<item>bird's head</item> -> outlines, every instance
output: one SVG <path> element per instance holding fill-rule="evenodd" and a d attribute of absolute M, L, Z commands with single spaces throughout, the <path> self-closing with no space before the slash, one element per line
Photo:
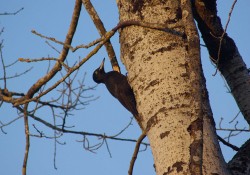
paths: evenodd
<path fill-rule="evenodd" d="M 103 82 L 103 79 L 105 75 L 104 66 L 104 64 L 105 58 L 104 58 L 100 66 L 98 66 L 100 67 L 96 69 L 93 74 L 93 79 L 97 84 L 98 82 L 98 84 Z"/>

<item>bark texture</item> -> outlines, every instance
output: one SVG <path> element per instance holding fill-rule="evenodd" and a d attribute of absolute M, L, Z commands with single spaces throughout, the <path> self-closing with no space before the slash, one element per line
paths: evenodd
<path fill-rule="evenodd" d="M 213 62 L 217 65 L 218 69 L 222 74 L 231 90 L 231 92 L 239 108 L 249 125 L 250 123 L 250 105 L 249 101 L 250 97 L 250 75 L 248 70 L 234 42 L 225 32 L 222 26 L 221 21 L 217 14 L 216 0 L 194 0 L 193 3 L 193 8 L 194 16 L 198 24 L 198 26 Z"/>
<path fill-rule="evenodd" d="M 118 5 L 120 16 L 120 21 L 126 21 L 131 20 L 148 22 L 166 26 L 166 32 L 151 29 L 144 27 L 132 26 L 120 29 L 121 56 L 128 72 L 128 76 L 131 85 L 136 96 L 137 104 L 137 108 L 141 117 L 141 125 L 149 130 L 147 135 L 150 141 L 154 159 L 157 174 L 161 175 L 174 174 L 213 174 L 228 174 L 218 143 L 211 111 L 208 101 L 205 85 L 205 80 L 201 69 L 199 47 L 199 38 L 194 23 L 189 2 L 184 0 L 180 1 L 165 1 L 157 0 L 153 1 L 143 0 L 119 0 Z"/>
<path fill-rule="evenodd" d="M 250 146 L 250 140 L 248 140 L 241 148 L 233 158 L 228 164 L 229 167 L 232 172 L 232 174 L 237 175 L 246 175 L 250 174 L 250 152 L 249 154 Z"/>

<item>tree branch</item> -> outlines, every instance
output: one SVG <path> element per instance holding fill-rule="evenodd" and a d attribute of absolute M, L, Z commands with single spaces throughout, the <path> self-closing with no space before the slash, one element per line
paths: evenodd
<path fill-rule="evenodd" d="M 64 61 L 66 58 L 67 57 L 69 48 L 64 46 L 60 55 L 58 59 L 59 60 L 52 69 L 52 70 L 43 77 L 38 80 L 28 91 L 25 97 L 27 99 L 28 99 L 32 98 L 35 93 L 46 83 L 55 76 L 56 73 L 61 70 L 61 65 L 63 65 L 59 62 L 64 62 Z M 71 44 L 73 37 L 75 33 L 79 18 L 81 9 L 81 2 L 80 0 L 76 0 L 71 22 L 68 32 L 66 36 L 65 43 L 69 45 Z"/>
<path fill-rule="evenodd" d="M 216 70 L 214 74 L 212 75 L 215 76 L 218 70 L 220 58 L 221 56 L 221 50 L 223 39 L 226 33 L 231 17 L 231 15 L 233 11 L 235 5 L 237 1 L 238 0 L 234 0 L 233 5 L 232 3 L 231 9 L 229 13 L 227 22 L 224 30 L 222 34 L 219 38 L 220 38 L 218 51 L 218 55 L 216 61 L 215 59 L 216 65 Z M 216 37 L 215 35 L 214 37 Z"/>
<path fill-rule="evenodd" d="M 98 137 L 104 139 L 108 139 L 121 141 L 132 142 L 136 142 L 138 141 L 134 139 L 120 138 L 112 136 L 108 136 L 104 134 L 91 133 L 82 131 L 76 131 L 65 129 L 60 128 L 48 122 L 43 120 L 40 118 L 35 116 L 34 114 L 28 113 L 29 116 L 35 120 L 56 131 L 58 131 L 60 132 L 74 134 L 86 136 L 93 136 Z M 23 113 L 24 111 L 21 107 L 17 106 L 16 108 L 21 112 Z M 151 146 L 149 145 L 151 144 L 142 142 L 141 144 L 142 144 L 146 146 Z"/>
<path fill-rule="evenodd" d="M 231 144 L 223 139 L 223 138 L 218 135 L 217 136 L 219 140 L 220 141 L 225 145 L 231 148 L 235 151 L 239 151 L 239 148 L 236 146 L 232 144 Z"/>
<path fill-rule="evenodd" d="M 193 13 L 196 20 L 203 39 L 207 47 L 211 60 L 216 64 L 218 69 L 224 77 L 239 108 L 246 121 L 250 124 L 250 105 L 249 101 L 250 93 L 250 78 L 247 67 L 241 56 L 237 47 L 235 43 L 232 38 L 230 38 L 223 28 L 221 21 L 217 14 L 217 9 L 216 0 L 193 0 L 192 3 Z M 226 26 L 227 27 L 230 21 L 231 14 L 236 2 L 238 2 L 235 0 L 234 1 L 230 11 Z M 217 57 L 219 53 L 219 58 Z"/>
<path fill-rule="evenodd" d="M 25 134 L 26 142 L 25 151 L 22 170 L 22 175 L 26 175 L 27 169 L 27 164 L 29 152 L 30 142 L 29 128 L 28 117 L 28 103 L 24 105 L 23 114 L 24 112 L 24 118 Z"/>
<path fill-rule="evenodd" d="M 84 3 L 85 8 L 89 14 L 98 31 L 100 35 L 100 36 L 104 36 L 107 31 L 106 30 L 97 12 L 93 6 L 90 0 L 82 0 L 83 5 Z M 117 61 L 116 57 L 115 52 L 111 43 L 109 39 L 105 44 L 106 50 L 110 59 L 113 69 L 114 70 L 120 72 L 120 68 Z"/>
<path fill-rule="evenodd" d="M 20 11 L 24 10 L 24 7 L 21 8 L 15 12 L 8 12 L 0 13 L 0 15 L 15 15 L 19 13 Z"/>
<path fill-rule="evenodd" d="M 8 88 L 7 87 L 6 76 L 6 67 L 4 63 L 4 61 L 2 51 L 3 45 L 2 47 L 3 43 L 3 40 L 0 44 L 0 55 L 3 69 L 3 73 L 4 77 L 3 75 L 4 85 L 4 89 Z"/>
<path fill-rule="evenodd" d="M 136 161 L 140 146 L 140 145 L 145 137 L 146 137 L 147 130 L 144 130 L 138 139 L 136 143 L 136 144 L 132 158 L 130 162 L 130 166 L 128 171 L 128 175 L 132 175 L 133 174 L 133 170 L 135 162 Z"/>

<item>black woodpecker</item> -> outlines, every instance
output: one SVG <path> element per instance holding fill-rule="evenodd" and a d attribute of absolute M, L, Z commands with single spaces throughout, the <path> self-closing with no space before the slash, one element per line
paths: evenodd
<path fill-rule="evenodd" d="M 133 114 L 136 119 L 138 120 L 138 112 L 136 106 L 136 102 L 135 97 L 133 91 L 130 86 L 128 82 L 127 77 L 120 73 L 116 71 L 111 71 L 106 73 L 104 69 L 104 64 L 105 58 L 104 58 L 99 68 L 96 69 L 93 74 L 93 80 L 97 83 L 104 83 L 109 91 L 114 97 L 118 99 L 121 104 L 129 111 Z"/>

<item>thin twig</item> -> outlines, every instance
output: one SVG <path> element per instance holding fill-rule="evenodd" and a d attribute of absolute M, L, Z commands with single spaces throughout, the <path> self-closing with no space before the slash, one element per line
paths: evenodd
<path fill-rule="evenodd" d="M 248 129 L 238 129 L 224 128 L 216 128 L 216 130 L 221 131 L 234 132 L 250 132 L 250 130 Z"/>
<path fill-rule="evenodd" d="M 21 8 L 15 12 L 8 12 L 0 13 L 0 15 L 15 15 L 19 13 L 20 11 L 24 10 L 24 7 Z"/>
<path fill-rule="evenodd" d="M 14 65 L 19 61 L 17 60 L 16 59 L 13 63 L 9 63 L 11 64 L 4 66 L 7 67 L 5 68 L 10 67 Z"/>
<path fill-rule="evenodd" d="M 74 52 L 79 49 L 81 48 L 85 48 L 86 49 L 91 47 L 95 45 L 101 41 L 101 39 L 100 38 L 86 45 L 82 44 L 74 47 L 69 44 L 66 43 L 58 40 L 52 37 L 49 37 L 37 32 L 38 31 L 32 30 L 31 32 L 36 35 L 42 38 L 44 38 L 53 42 L 64 46 L 65 47 L 69 49 L 73 52 Z"/>
<path fill-rule="evenodd" d="M 133 174 L 133 170 L 135 162 L 136 161 L 140 146 L 143 140 L 146 136 L 147 130 L 144 130 L 138 139 L 136 143 L 136 144 L 132 158 L 130 162 L 130 166 L 128 171 L 128 175 L 132 175 Z"/>
<path fill-rule="evenodd" d="M 3 26 L 0 32 L 0 37 L 4 31 L 4 27 Z"/>
<path fill-rule="evenodd" d="M 40 131 L 35 125 L 34 123 L 33 125 L 32 125 L 34 129 L 35 129 L 38 134 L 39 135 L 33 134 L 29 134 L 30 136 L 35 137 L 42 138 L 51 139 L 60 138 L 63 134 L 62 133 L 58 135 L 51 136 L 47 136 L 47 135 L 42 132 L 44 131 Z"/>
<path fill-rule="evenodd" d="M 238 0 L 234 0 L 233 4 L 232 5 L 229 13 L 227 22 L 224 30 L 222 34 L 219 38 L 220 38 L 220 41 L 218 50 L 218 54 L 216 64 L 217 65 L 215 73 L 212 75 L 214 76 L 216 75 L 218 70 L 220 57 L 221 57 L 221 52 L 222 42 L 224 38 L 224 36 L 226 33 L 231 17 L 234 7 L 237 1 Z"/>
<path fill-rule="evenodd" d="M 5 77 L 6 81 L 8 79 L 11 79 L 19 77 L 27 73 L 33 69 L 33 67 L 30 67 L 30 68 L 20 73 L 16 73 L 16 74 L 11 76 Z M 5 78 L 0 78 L 0 80 L 3 80 Z"/>
<path fill-rule="evenodd" d="M 103 40 L 83 59 L 76 65 L 70 69 L 64 77 L 59 80 L 53 85 L 45 91 L 41 93 L 37 96 L 33 98 L 27 99 L 20 99 L 14 102 L 14 106 L 16 106 L 27 103 L 27 102 L 36 101 L 43 96 L 57 87 L 61 82 L 65 81 L 65 79 L 69 77 L 72 73 L 78 69 L 87 61 L 95 54 L 96 54 L 98 50 L 102 47 L 105 42 L 114 35 L 115 32 L 113 31 L 111 31 L 105 34 L 104 40 Z"/>
<path fill-rule="evenodd" d="M 47 41 L 44 42 L 48 45 L 59 54 L 60 54 L 60 51 L 58 50 Z"/>
<path fill-rule="evenodd" d="M 23 62 L 31 63 L 32 62 L 48 61 L 55 61 L 59 62 L 62 66 L 64 66 L 66 70 L 69 70 L 70 69 L 65 63 L 60 60 L 56 58 L 48 57 L 50 58 L 46 58 L 42 57 L 44 58 L 33 59 L 19 58 L 18 61 Z"/>
<path fill-rule="evenodd" d="M 6 123 L 2 123 L 4 122 L 0 121 L 0 127 L 1 131 L 5 134 L 8 134 L 2 129 L 5 127 L 13 123 L 19 119 L 23 117 L 24 116 L 20 116 L 18 117 L 17 117 L 10 121 Z"/>
<path fill-rule="evenodd" d="M 55 137 L 54 139 L 54 150 L 53 161 L 54 169 L 56 169 L 57 171 L 56 160 L 57 146 L 57 141 Z"/>
<path fill-rule="evenodd" d="M 116 137 L 123 133 L 129 126 L 131 126 L 133 119 L 133 117 L 131 117 L 131 119 L 129 123 L 124 127 L 125 128 L 121 130 L 121 131 L 111 137 Z"/>
<path fill-rule="evenodd" d="M 111 152 L 108 145 L 107 139 L 104 139 L 105 144 L 110 157 L 111 159 L 112 157 Z"/>
<path fill-rule="evenodd" d="M 234 118 L 230 121 L 229 122 L 230 124 L 238 117 L 241 112 L 242 111 L 239 111 Z"/>
<path fill-rule="evenodd" d="M 119 28 L 121 28 L 133 25 L 141 26 L 150 28 L 160 30 L 171 33 L 171 34 L 176 35 L 182 36 L 182 34 L 172 29 L 168 29 L 163 25 L 148 23 L 136 21 L 125 21 L 121 22 L 114 28 L 99 39 L 100 41 L 98 45 L 84 58 L 76 65 L 71 68 L 70 69 L 64 77 L 59 80 L 53 85 L 49 88 L 35 97 L 31 98 L 24 98 L 14 101 L 14 106 L 16 106 L 27 103 L 27 102 L 36 101 L 43 96 L 54 89 L 73 73 L 75 71 L 78 69 L 95 54 L 99 51 L 99 50 L 115 33 Z M 55 75 L 55 73 L 59 71 L 59 67 L 61 66 L 57 65 L 44 77 L 37 81 L 30 89 L 27 94 L 28 97 L 32 96 L 35 92 L 37 92 L 40 87 L 46 82 Z M 65 42 L 64 45 L 64 49 L 68 49 L 67 42 Z M 65 57 L 64 56 L 60 58 L 58 59 L 63 62 Z M 177 26 L 173 26 L 174 29 Z M 65 54 L 60 54 L 63 55 Z"/>
<path fill-rule="evenodd" d="M 230 143 L 226 141 L 221 137 L 218 135 L 217 136 L 219 140 L 220 141 L 225 145 L 231 148 L 236 151 L 239 151 L 239 148 L 237 146 L 233 145 Z"/>
<path fill-rule="evenodd" d="M 219 128 L 222 128 L 222 123 L 224 119 L 222 116 L 221 119 L 219 123 Z"/>
<path fill-rule="evenodd" d="M 8 88 L 7 87 L 6 76 L 6 68 L 3 57 L 2 50 L 3 46 L 2 48 L 3 40 L 0 44 L 0 55 L 3 69 L 3 73 L 4 77 L 3 76 L 4 84 L 4 89 Z"/>
<path fill-rule="evenodd" d="M 104 36 L 107 31 L 106 30 L 97 12 L 92 4 L 90 0 L 82 0 L 82 2 L 84 5 L 86 10 L 90 16 L 94 24 L 100 35 L 100 36 Z M 120 72 L 120 68 L 116 58 L 115 52 L 113 47 L 109 39 L 105 44 L 106 50 L 110 59 L 110 61 L 112 65 L 113 70 L 116 71 Z"/>
<path fill-rule="evenodd" d="M 67 48 L 69 47 L 63 47 L 63 48 L 59 57 L 59 58 L 57 59 L 61 61 L 56 63 L 49 73 L 48 73 L 43 77 L 42 77 L 35 83 L 31 86 L 26 95 L 26 99 L 28 98 L 32 98 L 35 93 L 39 91 L 40 88 L 56 75 L 57 72 L 61 70 L 61 66 L 60 62 L 63 62 L 64 62 L 68 54 L 69 49 Z M 76 0 L 72 17 L 69 29 L 65 39 L 65 43 L 69 45 L 70 45 L 73 39 L 73 37 L 75 33 L 78 22 L 80 16 L 81 6 L 81 2 L 80 0 Z"/>
<path fill-rule="evenodd" d="M 29 117 L 30 117 L 37 121 L 54 130 L 57 131 L 65 133 L 76 134 L 86 136 L 93 136 L 101 138 L 111 139 L 114 140 L 130 142 L 137 142 L 137 140 L 135 139 L 120 138 L 111 136 L 108 136 L 104 134 L 92 133 L 81 131 L 75 131 L 66 129 L 62 130 L 62 128 L 52 124 L 48 122 L 41 119 L 42 118 L 37 117 L 33 114 L 28 113 Z M 23 113 L 24 111 L 21 107 L 17 106 L 16 108 L 21 112 Z M 148 146 L 150 146 L 149 143 L 142 142 L 141 144 Z"/>
<path fill-rule="evenodd" d="M 54 148 L 53 161 L 54 169 L 57 169 L 56 162 L 57 148 L 57 143 L 61 144 L 60 143 L 59 141 L 58 143 L 56 136 L 57 136 L 57 132 L 58 131 L 54 130 Z M 53 107 L 50 107 L 51 109 L 52 114 L 53 118 L 53 123 L 55 127 L 56 125 L 56 121 L 55 112 Z"/>

